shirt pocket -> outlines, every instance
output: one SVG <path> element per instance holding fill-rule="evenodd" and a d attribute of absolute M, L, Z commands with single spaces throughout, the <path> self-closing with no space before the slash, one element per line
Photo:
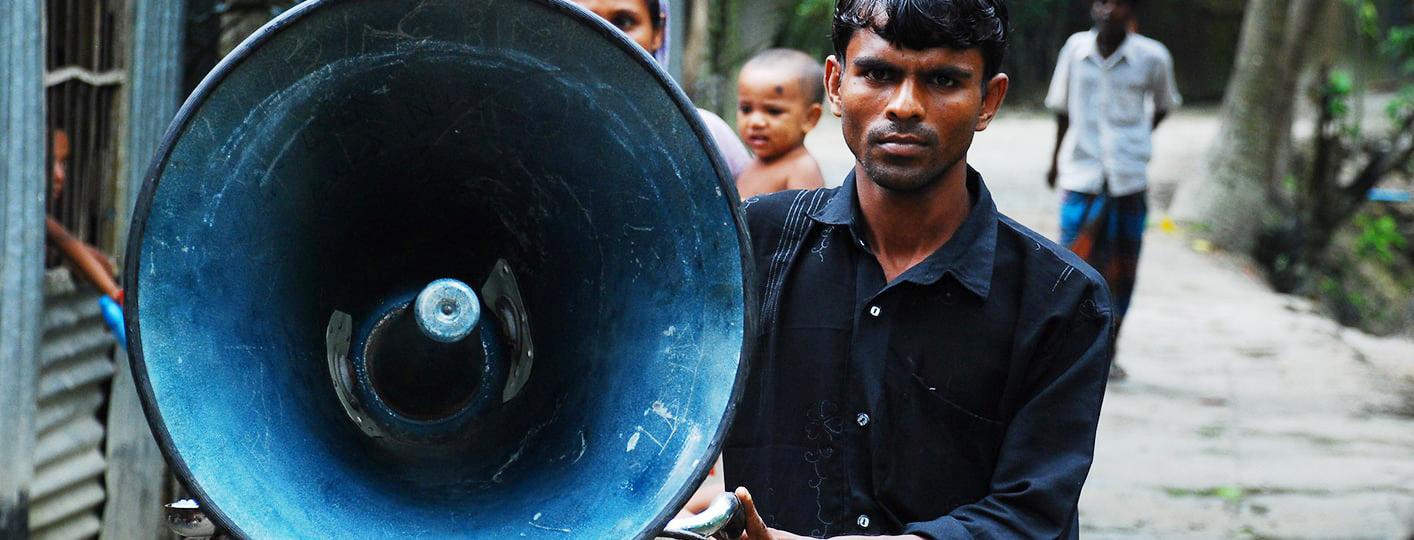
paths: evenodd
<path fill-rule="evenodd" d="M 888 407 L 887 417 L 879 426 L 881 452 L 874 456 L 877 497 L 886 511 L 900 523 L 931 520 L 946 515 L 958 507 L 980 501 L 990 492 L 990 484 L 1005 431 L 1005 424 L 978 415 L 958 405 L 927 385 L 920 377 L 904 367 L 890 368 L 885 378 L 885 401 Z"/>
<path fill-rule="evenodd" d="M 1133 77 L 1116 75 L 1116 80 L 1111 81 L 1107 95 L 1107 101 L 1104 105 L 1106 109 L 1106 118 L 1113 124 L 1119 126 L 1132 126 L 1140 123 L 1145 115 L 1144 97 L 1146 96 L 1146 90 L 1142 80 L 1138 81 L 1129 80 Z"/>

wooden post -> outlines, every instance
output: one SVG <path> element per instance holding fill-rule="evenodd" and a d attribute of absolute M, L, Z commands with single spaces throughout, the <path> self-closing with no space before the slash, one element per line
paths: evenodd
<path fill-rule="evenodd" d="M 683 83 L 684 46 L 687 36 L 687 29 L 686 22 L 690 17 L 683 0 L 667 0 L 670 16 L 668 23 L 669 34 L 672 40 L 669 44 L 668 56 L 669 60 L 668 73 L 681 87 Z"/>
<path fill-rule="evenodd" d="M 38 0 L 13 0 L 0 10 L 0 220 L 0 434 L 4 439 L 0 444 L 0 538 L 28 538 L 29 493 L 35 437 L 36 396 L 39 365 L 44 244 L 43 215 L 46 153 L 44 123 L 42 2 Z"/>
<path fill-rule="evenodd" d="M 124 249 L 134 207 L 152 158 L 180 102 L 182 43 L 185 19 L 182 0 L 132 0 L 132 12 L 130 61 L 125 114 L 128 126 L 116 205 L 118 250 Z M 140 406 L 128 357 L 120 351 L 115 357 L 116 368 L 109 400 L 106 488 L 108 494 L 103 513 L 103 537 L 146 539 L 168 538 L 163 522 L 162 505 L 167 502 L 166 465 Z"/>

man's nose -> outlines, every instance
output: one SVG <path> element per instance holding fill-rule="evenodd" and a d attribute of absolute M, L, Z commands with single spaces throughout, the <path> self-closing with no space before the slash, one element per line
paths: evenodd
<path fill-rule="evenodd" d="M 747 116 L 747 125 L 754 127 L 764 127 L 766 124 L 766 120 L 765 115 L 759 112 L 753 112 Z"/>
<path fill-rule="evenodd" d="M 897 91 L 887 104 L 885 111 L 888 118 L 895 121 L 918 119 L 922 117 L 924 112 L 924 104 L 919 93 L 924 90 L 919 84 L 911 79 L 906 79 L 897 87 Z"/>

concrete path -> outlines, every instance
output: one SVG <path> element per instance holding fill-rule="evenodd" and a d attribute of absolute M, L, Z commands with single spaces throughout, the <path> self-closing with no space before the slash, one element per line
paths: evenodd
<path fill-rule="evenodd" d="M 1086 538 L 1344 538 L 1409 539 L 1414 532 L 1414 340 L 1374 338 L 1335 324 L 1304 299 L 1276 294 L 1236 257 L 1194 251 L 1191 239 L 1154 226 L 1147 235 L 1134 303 L 1119 345 L 1119 361 L 1130 373 L 1127 381 L 1110 385 L 1102 416 L 1094 466 L 1081 500 L 1081 519 Z M 976 140 L 969 161 L 983 173 L 1002 211 L 1053 238 L 1056 234 L 1056 195 L 1044 187 L 1044 176 L 1055 134 L 1054 122 L 1046 116 L 1004 115 Z M 1214 111 L 1181 112 L 1159 129 L 1151 172 L 1151 222 L 1159 222 L 1178 182 L 1203 174 L 1202 155 L 1218 131 Z M 807 142 L 820 160 L 828 182 L 837 182 L 853 163 L 834 120 L 828 117 Z"/>

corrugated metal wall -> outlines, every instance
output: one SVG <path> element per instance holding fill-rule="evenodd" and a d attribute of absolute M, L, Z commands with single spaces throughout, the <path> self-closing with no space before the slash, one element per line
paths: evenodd
<path fill-rule="evenodd" d="M 41 369 L 38 393 L 37 439 L 34 456 L 35 468 L 31 489 L 30 530 L 33 539 L 80 539 L 97 537 L 101 527 L 101 511 L 105 497 L 104 484 L 105 460 L 103 451 L 105 428 L 98 413 L 106 407 L 108 387 L 114 371 L 112 356 L 114 341 L 104 325 L 97 301 L 98 293 L 86 285 L 76 285 L 68 270 L 62 267 L 47 271 L 45 277 Z"/>

